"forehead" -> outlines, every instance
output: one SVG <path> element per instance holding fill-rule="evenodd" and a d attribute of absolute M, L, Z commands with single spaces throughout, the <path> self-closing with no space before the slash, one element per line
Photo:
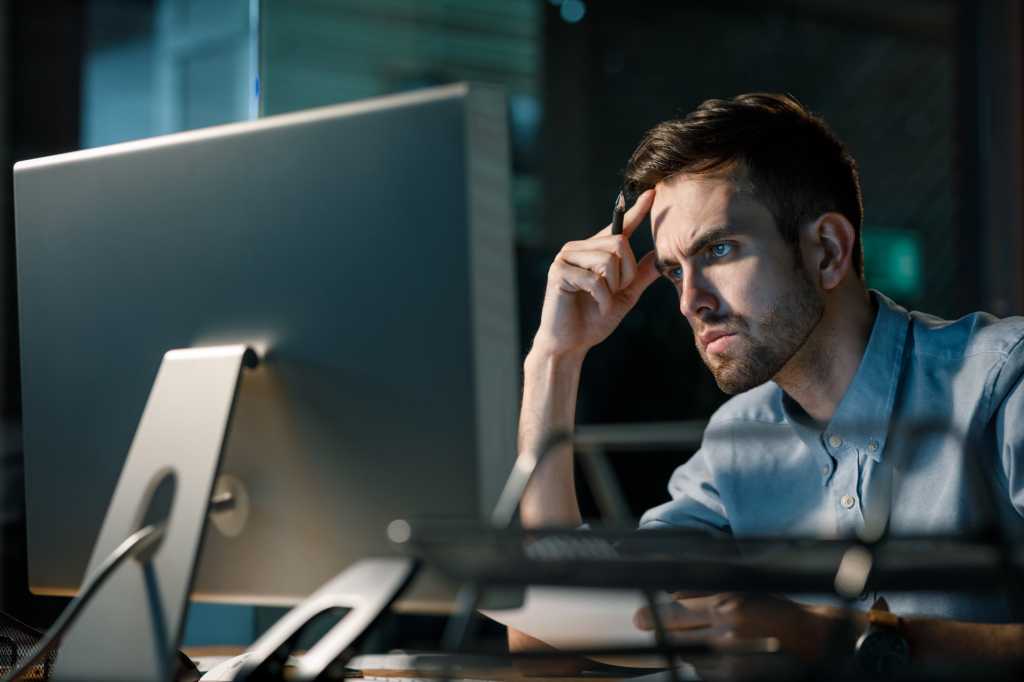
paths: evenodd
<path fill-rule="evenodd" d="M 684 249 L 708 230 L 729 225 L 744 232 L 759 232 L 766 229 L 774 230 L 774 219 L 770 211 L 754 194 L 752 186 L 745 179 L 730 175 L 712 176 L 678 175 L 659 183 L 651 212 L 652 233 L 656 245 L 672 243 Z"/>

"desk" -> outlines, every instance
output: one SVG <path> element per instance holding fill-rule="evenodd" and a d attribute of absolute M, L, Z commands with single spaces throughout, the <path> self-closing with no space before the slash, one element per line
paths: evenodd
<path fill-rule="evenodd" d="M 636 676 L 594 673 L 583 676 L 549 676 L 528 674 L 521 669 L 503 668 L 487 670 L 482 669 L 454 676 L 453 680 L 483 680 L 505 682 L 571 682 L 578 680 L 609 682 L 636 678 Z M 196 662 L 202 672 L 225 659 L 236 656 L 244 652 L 244 647 L 218 646 L 196 646 L 183 649 L 184 653 Z M 362 678 L 371 680 L 375 679 L 396 680 L 441 679 L 442 675 L 432 675 L 410 669 L 378 668 L 363 667 Z"/>

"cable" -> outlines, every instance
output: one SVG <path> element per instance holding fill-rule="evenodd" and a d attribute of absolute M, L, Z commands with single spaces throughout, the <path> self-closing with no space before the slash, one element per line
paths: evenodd
<path fill-rule="evenodd" d="M 525 450 L 518 456 L 492 514 L 492 525 L 497 528 L 510 528 L 515 520 L 517 510 L 528 485 L 541 462 L 557 447 L 563 444 L 572 442 L 573 436 L 570 431 L 556 430 L 547 434 L 535 452 Z"/>
<path fill-rule="evenodd" d="M 151 555 L 146 551 L 154 548 L 164 536 L 164 525 L 148 525 L 134 533 L 122 542 L 103 562 L 93 575 L 88 578 L 79 593 L 69 604 L 43 638 L 17 667 L 3 677 L 2 682 L 12 682 L 27 674 L 30 669 L 41 662 L 50 651 L 60 643 L 67 631 L 74 623 L 84 607 L 98 590 L 121 564 L 127 559 L 143 555 L 142 561 L 147 561 Z"/>

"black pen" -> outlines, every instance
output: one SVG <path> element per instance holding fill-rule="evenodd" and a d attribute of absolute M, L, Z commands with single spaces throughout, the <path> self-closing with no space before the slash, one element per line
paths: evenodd
<path fill-rule="evenodd" d="M 621 235 L 623 232 L 623 225 L 624 215 L 626 210 L 625 205 L 625 199 L 623 193 L 620 192 L 616 200 L 613 212 L 612 229 L 611 231 L 612 235 Z"/>

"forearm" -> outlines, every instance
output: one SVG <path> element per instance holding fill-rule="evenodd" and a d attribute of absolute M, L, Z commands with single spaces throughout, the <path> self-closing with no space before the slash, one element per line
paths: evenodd
<path fill-rule="evenodd" d="M 995 662 L 1024 657 L 1024 624 L 1017 623 L 1003 624 L 979 623 L 936 618 L 914 617 L 902 617 L 902 626 L 913 660 L 924 663 L 947 661 L 986 661 Z M 831 620 L 853 618 L 853 641 L 867 628 L 867 618 L 864 612 L 850 612 L 840 608 L 825 606 L 810 606 L 806 609 Z M 852 651 L 854 642 L 848 648 Z"/>
<path fill-rule="evenodd" d="M 995 662 L 1024 657 L 1024 623 L 994 624 L 920 618 L 906 618 L 905 630 L 912 657 L 916 660 L 925 661 L 937 660 L 990 661 Z"/>
<path fill-rule="evenodd" d="M 520 417 L 518 446 L 519 452 L 536 452 L 548 434 L 557 431 L 571 432 L 574 426 L 577 396 L 583 356 L 556 356 L 535 351 L 530 352 L 524 365 L 524 384 L 522 408 Z M 577 526 L 582 522 L 575 491 L 572 449 L 569 443 L 554 448 L 539 465 L 523 497 L 520 514 L 524 527 L 553 526 Z"/>

